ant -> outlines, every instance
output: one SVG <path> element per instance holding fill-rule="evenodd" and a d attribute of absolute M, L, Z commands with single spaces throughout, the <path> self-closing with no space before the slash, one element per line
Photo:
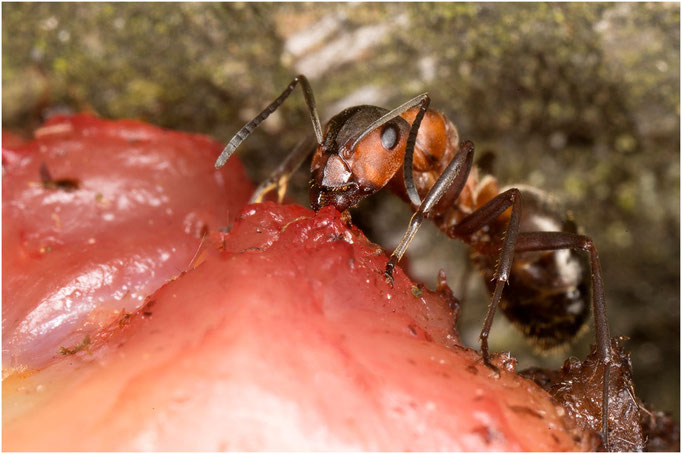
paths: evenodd
<path fill-rule="evenodd" d="M 497 307 L 524 330 L 525 334 L 538 340 L 540 347 L 550 348 L 570 340 L 584 324 L 589 313 L 589 302 L 583 298 L 588 292 L 590 275 L 598 358 L 603 368 L 601 431 L 604 446 L 608 451 L 609 375 L 613 360 L 600 263 L 596 248 L 589 237 L 578 234 L 571 222 L 559 222 L 560 214 L 553 210 L 540 191 L 531 188 L 515 187 L 500 192 L 495 179 L 489 175 L 479 180 L 477 170 L 473 166 L 474 146 L 471 141 L 460 142 L 457 129 L 443 114 L 429 108 L 430 98 L 425 92 L 392 110 L 366 105 L 349 107 L 332 118 L 322 130 L 311 86 L 304 75 L 296 76 L 276 100 L 235 134 L 216 161 L 215 167 L 220 168 L 253 130 L 280 106 L 300 83 L 312 122 L 316 143 L 314 147 L 310 137 L 300 142 L 272 175 L 257 188 L 251 202 L 261 202 L 266 193 L 275 188 L 281 203 L 290 177 L 313 150 L 310 200 L 314 211 L 330 204 L 342 213 L 385 186 L 409 203 L 414 211 L 405 234 L 389 259 L 385 269 L 386 280 L 392 285 L 393 271 L 425 218 L 430 218 L 447 236 L 465 241 L 474 252 L 474 260 L 488 279 L 488 288 L 492 296 L 480 336 L 482 359 L 498 375 L 499 371 L 490 361 L 488 338 Z M 591 273 L 577 254 L 577 250 L 588 251 Z M 510 283 L 513 288 L 512 296 L 502 297 L 503 288 Z M 515 255 L 517 259 L 514 278 L 509 281 Z"/>

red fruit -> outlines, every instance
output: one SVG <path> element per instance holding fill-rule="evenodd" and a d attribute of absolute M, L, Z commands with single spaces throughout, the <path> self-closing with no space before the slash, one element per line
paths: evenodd
<path fill-rule="evenodd" d="M 20 136 L 10 131 L 2 130 L 2 146 L 10 148 L 16 147 L 24 144 L 25 140 Z"/>
<path fill-rule="evenodd" d="M 167 131 L 135 121 L 107 121 L 87 115 L 53 118 L 35 133 L 36 139 L 23 145 L 16 143 L 10 135 L 3 135 L 3 306 L 3 367 L 22 370 L 41 367 L 60 355 L 60 347 L 77 343 L 125 311 L 135 311 L 143 302 L 145 297 L 169 279 L 185 270 L 196 252 L 203 234 L 230 224 L 250 195 L 251 187 L 239 162 L 235 159 L 218 172 L 212 165 L 222 146 L 203 136 Z"/>
<path fill-rule="evenodd" d="M 125 315 L 67 357 L 30 376 L 15 375 L 3 381 L 3 447 L 8 450 L 322 450 L 565 450 L 594 447 L 591 436 L 567 430 L 563 411 L 538 386 L 507 369 L 501 360 L 502 375 L 497 379 L 474 351 L 457 344 L 449 301 L 415 286 L 397 269 L 393 288 L 387 285 L 382 274 L 388 258 L 355 228 L 348 228 L 337 212 L 328 207 L 316 214 L 300 207 L 270 204 L 248 205 L 229 234 L 213 234 L 194 262 L 195 267 L 155 292 L 133 316 Z"/>

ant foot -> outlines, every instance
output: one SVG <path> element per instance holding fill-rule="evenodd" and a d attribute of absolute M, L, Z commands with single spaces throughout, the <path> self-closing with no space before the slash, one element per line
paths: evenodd
<path fill-rule="evenodd" d="M 384 273 L 385 281 L 392 287 L 393 287 L 394 281 L 392 274 L 392 271 L 387 269 Z"/>
<path fill-rule="evenodd" d="M 386 282 L 392 287 L 393 287 L 394 281 L 393 276 L 394 264 L 390 259 L 388 263 L 387 263 L 384 275 Z"/>
<path fill-rule="evenodd" d="M 491 369 L 496 378 L 500 378 L 501 374 L 501 372 L 499 368 L 491 363 L 489 359 L 488 355 L 483 355 L 483 364 L 490 369 Z"/>

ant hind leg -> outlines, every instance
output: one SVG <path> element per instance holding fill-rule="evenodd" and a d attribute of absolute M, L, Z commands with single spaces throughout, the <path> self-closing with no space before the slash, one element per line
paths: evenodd
<path fill-rule="evenodd" d="M 603 377 L 602 400 L 602 436 L 605 448 L 609 451 L 609 434 L 608 430 L 610 369 L 613 359 L 610 333 L 606 311 L 606 306 L 601 268 L 596 248 L 592 240 L 588 237 L 574 233 L 566 232 L 524 232 L 519 235 L 516 247 L 517 252 L 554 250 L 563 249 L 579 249 L 589 252 L 592 278 L 592 298 L 598 356 L 603 366 L 604 373 Z"/>

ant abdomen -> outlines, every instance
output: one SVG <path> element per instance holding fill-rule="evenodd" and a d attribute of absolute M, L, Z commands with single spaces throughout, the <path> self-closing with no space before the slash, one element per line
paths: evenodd
<path fill-rule="evenodd" d="M 585 325 L 590 313 L 590 283 L 589 264 L 585 254 L 571 249 L 548 251 L 516 252 L 508 282 L 500 302 L 500 307 L 510 321 L 514 324 L 530 339 L 534 340 L 542 350 L 561 346 L 576 338 Z M 574 224 L 559 207 L 558 203 L 546 194 L 534 188 L 517 186 L 521 193 L 521 211 L 520 232 L 557 231 L 576 233 Z M 495 286 L 494 275 L 497 255 L 472 247 L 472 260 L 484 276 L 488 292 L 493 293 Z M 492 225 L 491 234 L 495 235 L 496 226 Z"/>

